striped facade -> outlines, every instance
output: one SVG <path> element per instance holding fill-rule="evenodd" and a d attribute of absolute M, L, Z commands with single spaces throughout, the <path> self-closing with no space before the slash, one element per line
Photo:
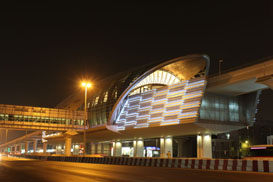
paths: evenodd
<path fill-rule="evenodd" d="M 201 78 L 196 78 L 189 80 L 180 82 L 172 85 L 166 86 L 156 89 L 151 90 L 140 94 L 136 94 L 129 97 L 120 114 L 116 122 L 118 126 L 118 130 L 132 129 L 139 128 L 160 126 L 180 124 L 194 122 L 197 120 L 202 97 L 206 82 L 205 77 Z"/>

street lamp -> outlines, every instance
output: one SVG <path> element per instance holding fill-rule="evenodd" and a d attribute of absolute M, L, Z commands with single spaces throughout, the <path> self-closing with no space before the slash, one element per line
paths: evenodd
<path fill-rule="evenodd" d="M 86 144 L 86 132 L 87 116 L 87 92 L 88 88 L 92 87 L 91 86 L 91 83 L 89 82 L 82 82 L 82 87 L 86 88 L 85 89 L 85 101 L 84 110 L 85 114 L 84 127 L 84 136 L 83 140 L 84 144 L 84 148 L 83 155 L 87 154 L 86 153 L 86 147 L 87 149 Z"/>

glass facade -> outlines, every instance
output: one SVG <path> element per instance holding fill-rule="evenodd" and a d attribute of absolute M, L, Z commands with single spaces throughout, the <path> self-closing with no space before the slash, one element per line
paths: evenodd
<path fill-rule="evenodd" d="M 205 93 L 204 97 L 203 97 L 201 106 L 200 111 L 200 119 L 210 120 L 221 121 L 230 121 L 239 122 L 239 101 L 237 97 L 232 97 L 220 95 L 209 93 Z"/>
<path fill-rule="evenodd" d="M 210 93 L 206 92 L 202 100 L 202 102 L 200 110 L 200 119 L 208 120 L 232 122 L 238 122 L 253 123 L 255 117 L 257 101 L 258 100 L 259 92 L 256 92 L 238 96 L 229 96 Z"/>
<path fill-rule="evenodd" d="M 111 112 L 114 105 L 125 89 L 134 81 L 141 75 L 145 73 L 148 69 L 150 69 L 159 63 L 153 63 L 139 68 L 124 72 L 118 74 L 107 78 L 99 82 L 98 88 L 95 92 L 89 99 L 90 104 L 89 111 L 89 117 L 88 115 L 90 126 L 102 125 L 107 123 L 109 115 Z"/>

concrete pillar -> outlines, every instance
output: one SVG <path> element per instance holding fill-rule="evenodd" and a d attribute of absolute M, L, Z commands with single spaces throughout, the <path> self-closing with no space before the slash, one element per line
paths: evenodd
<path fill-rule="evenodd" d="M 22 155 L 24 148 L 24 144 L 22 143 L 19 145 L 21 146 L 20 148 L 20 152 Z"/>
<path fill-rule="evenodd" d="M 44 142 L 43 145 L 43 154 L 46 154 L 47 150 L 47 142 Z"/>
<path fill-rule="evenodd" d="M 37 151 L 37 140 L 34 140 L 33 143 L 33 153 L 36 153 Z"/>
<path fill-rule="evenodd" d="M 144 155 L 144 141 L 141 139 L 137 140 L 136 139 L 133 143 L 134 151 L 134 157 L 143 157 Z"/>
<path fill-rule="evenodd" d="M 21 153 L 21 144 L 18 144 L 17 149 L 17 151 L 20 155 Z"/>
<path fill-rule="evenodd" d="M 29 154 L 28 153 L 29 148 L 28 145 L 28 141 L 25 141 L 25 155 Z"/>
<path fill-rule="evenodd" d="M 164 158 L 167 157 L 168 157 L 168 152 L 170 152 L 170 157 L 173 157 L 173 141 L 172 137 L 163 137 L 165 138 L 161 138 L 160 141 L 160 157 Z"/>
<path fill-rule="evenodd" d="M 12 153 L 16 154 L 17 150 L 17 144 L 15 144 L 14 147 L 14 152 Z"/>
<path fill-rule="evenodd" d="M 70 137 L 66 137 L 65 142 L 65 155 L 67 156 L 71 156 L 71 150 L 72 138 Z"/>
<path fill-rule="evenodd" d="M 116 156 L 121 156 L 122 143 L 120 142 L 113 142 L 113 155 Z"/>
<path fill-rule="evenodd" d="M 197 158 L 212 158 L 212 142 L 211 135 L 209 134 L 203 134 L 201 135 L 197 135 Z"/>

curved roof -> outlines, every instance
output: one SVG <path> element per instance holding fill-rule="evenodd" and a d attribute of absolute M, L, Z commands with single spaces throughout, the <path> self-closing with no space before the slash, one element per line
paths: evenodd
<path fill-rule="evenodd" d="M 181 80 L 187 80 L 193 78 L 207 75 L 209 64 L 209 60 L 208 56 L 204 55 L 191 55 L 180 57 L 159 63 L 153 63 L 117 74 L 100 81 L 97 85 L 97 90 L 93 91 L 93 95 L 90 99 L 89 115 L 90 121 L 91 126 L 99 125 L 109 123 L 107 124 L 112 124 L 123 103 L 124 100 L 132 90 L 136 88 L 139 83 L 148 76 L 157 70 L 161 70 L 169 72 L 173 75 Z"/>

